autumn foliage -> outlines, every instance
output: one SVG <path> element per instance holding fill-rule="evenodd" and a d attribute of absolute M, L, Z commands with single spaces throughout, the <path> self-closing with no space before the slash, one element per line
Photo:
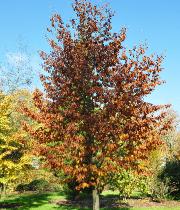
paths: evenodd
<path fill-rule="evenodd" d="M 9 188 L 13 189 L 16 185 L 21 177 L 31 164 L 31 157 L 25 149 L 23 145 L 20 140 L 24 138 L 26 135 L 18 125 L 20 121 L 18 118 L 19 116 L 17 113 L 17 101 L 15 104 L 15 99 L 17 100 L 17 93 L 11 94 L 5 94 L 2 92 L 0 92 L 0 194 L 4 194 Z"/>
<path fill-rule="evenodd" d="M 106 183 L 106 178 L 109 172 L 116 172 L 116 168 L 120 166 L 125 169 L 134 167 L 140 171 L 139 162 L 148 158 L 149 153 L 157 147 L 161 143 L 161 135 L 165 134 L 171 125 L 171 120 L 164 122 L 163 120 L 166 115 L 166 105 L 154 105 L 145 101 L 145 97 L 152 93 L 155 88 L 162 83 L 159 76 L 162 69 L 161 65 L 163 56 L 153 55 L 148 56 L 146 52 L 146 47 L 140 46 L 129 50 L 124 47 L 123 43 L 126 38 L 126 29 L 124 28 L 118 33 L 113 33 L 111 22 L 113 15 L 111 11 L 105 8 L 99 8 L 84 0 L 76 0 L 72 6 L 77 17 L 71 20 L 69 24 L 65 24 L 59 15 L 55 14 L 51 19 L 51 26 L 48 30 L 50 34 L 49 43 L 51 47 L 51 53 L 40 52 L 43 61 L 44 75 L 41 75 L 41 80 L 44 87 L 44 91 L 36 90 L 34 93 L 34 103 L 37 109 L 36 112 L 24 107 L 24 113 L 34 120 L 39 123 L 39 127 L 35 129 L 26 123 L 25 128 L 35 139 L 36 152 L 46 159 L 46 164 L 54 170 L 62 170 L 67 178 L 72 178 L 76 180 L 78 184 L 78 189 L 92 186 L 100 191 Z"/>

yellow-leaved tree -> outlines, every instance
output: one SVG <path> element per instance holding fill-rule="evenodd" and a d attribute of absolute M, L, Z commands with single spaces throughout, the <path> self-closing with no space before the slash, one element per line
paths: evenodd
<path fill-rule="evenodd" d="M 15 112 L 14 108 L 14 98 L 15 96 L 11 94 L 5 94 L 2 92 L 0 92 L 0 186 L 2 193 L 0 194 L 5 194 L 7 187 L 9 188 L 13 188 L 14 184 L 24 171 L 29 167 L 31 163 L 31 159 L 29 154 L 27 154 L 24 150 L 24 146 L 21 142 L 21 138 L 24 137 L 24 133 L 15 125 L 12 118 L 12 114 Z"/>

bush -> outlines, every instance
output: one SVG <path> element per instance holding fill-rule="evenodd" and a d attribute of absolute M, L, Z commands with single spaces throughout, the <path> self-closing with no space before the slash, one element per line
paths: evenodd
<path fill-rule="evenodd" d="M 29 187 L 28 184 L 20 184 L 16 187 L 16 191 L 20 192 L 29 191 Z"/>
<path fill-rule="evenodd" d="M 151 194 L 152 200 L 157 202 L 161 202 L 167 198 L 168 198 L 169 194 L 170 194 L 170 190 L 169 181 L 170 180 L 166 179 L 162 181 L 161 180 L 157 178 L 157 179 L 152 181 L 151 186 Z"/>
<path fill-rule="evenodd" d="M 29 186 L 29 190 L 32 191 L 48 191 L 50 186 L 48 182 L 46 180 L 42 179 L 37 179 L 39 180 L 34 180 L 31 182 L 30 182 L 28 186 Z"/>
<path fill-rule="evenodd" d="M 172 161 L 168 161 L 165 166 L 160 175 L 159 174 L 159 179 L 164 182 L 167 178 L 169 181 L 169 193 L 172 194 L 180 193 L 180 161 L 178 160 L 170 160 Z"/>
<path fill-rule="evenodd" d="M 140 192 L 144 194 L 145 193 L 147 192 L 147 186 L 145 177 L 137 174 L 136 175 L 134 171 L 130 170 L 121 169 L 119 173 L 115 174 L 112 175 L 109 180 L 109 185 L 111 190 L 118 190 L 119 192 L 119 196 L 124 198 L 124 199 L 128 198 L 133 195 L 133 194 L 135 190 Z"/>
<path fill-rule="evenodd" d="M 16 191 L 22 192 L 27 191 L 38 191 L 42 192 L 45 191 L 49 191 L 51 190 L 51 186 L 50 185 L 46 180 L 42 179 L 37 179 L 39 180 L 34 180 L 28 184 L 20 184 L 16 187 Z"/>

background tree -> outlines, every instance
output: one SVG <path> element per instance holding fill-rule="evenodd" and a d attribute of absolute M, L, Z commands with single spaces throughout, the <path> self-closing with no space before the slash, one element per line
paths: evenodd
<path fill-rule="evenodd" d="M 34 104 L 38 109 L 37 113 L 24 107 L 24 113 L 34 120 L 40 123 L 39 129 L 34 129 L 26 123 L 25 129 L 37 140 L 35 146 L 40 155 L 45 157 L 46 164 L 50 166 L 52 170 L 63 170 L 67 179 L 72 178 L 76 180 L 78 184 L 78 189 L 93 186 L 93 209 L 99 209 L 99 194 L 106 183 L 106 179 L 110 171 L 115 173 L 117 168 L 122 167 L 125 169 L 130 168 L 138 168 L 139 162 L 141 160 L 147 159 L 150 151 L 155 149 L 162 142 L 160 137 L 171 125 L 171 120 L 162 123 L 167 111 L 160 111 L 168 106 L 154 105 L 145 101 L 144 97 L 150 94 L 156 87 L 162 83 L 159 77 L 161 70 L 162 56 L 146 55 L 146 50 L 143 46 L 135 47 L 131 50 L 127 50 L 122 44 L 126 37 L 126 30 L 122 29 L 120 33 L 113 33 L 111 23 L 113 15 L 110 9 L 100 8 L 85 0 L 76 0 L 72 6 L 77 17 L 71 20 L 69 25 L 65 25 L 59 15 L 55 14 L 51 19 L 51 28 L 47 28 L 53 37 L 48 40 L 52 49 L 50 53 L 41 52 L 45 74 L 41 76 L 41 80 L 44 86 L 44 93 L 37 89 L 34 93 Z"/>
<path fill-rule="evenodd" d="M 1 62 L 0 65 L 0 82 L 1 90 L 2 90 L 7 93 L 13 92 L 21 89 L 25 89 L 29 88 L 32 84 L 33 78 L 35 74 L 33 70 L 32 61 L 32 55 L 29 53 L 28 48 L 21 40 L 18 44 L 17 50 L 13 52 L 7 52 L 5 56 L 5 62 Z"/>
<path fill-rule="evenodd" d="M 26 104 L 27 107 L 32 107 L 32 94 L 27 90 L 31 85 L 33 77 L 33 74 L 30 54 L 29 54 L 26 46 L 19 42 L 18 49 L 14 52 L 6 52 L 6 61 L 0 64 L 0 83 L 1 99 L 0 103 L 1 123 L 2 121 L 1 128 L 2 128 L 0 132 L 2 136 L 1 141 L 0 147 L 1 153 L 0 158 L 1 162 L 0 171 L 0 181 L 2 188 L 5 192 L 5 188 L 10 189 L 14 189 L 24 175 L 25 170 L 30 170 L 30 166 L 32 162 L 30 153 L 29 155 L 31 140 L 28 135 L 22 129 L 21 125 L 22 121 L 27 121 L 27 117 L 26 117 L 19 112 L 22 102 Z M 26 151 L 21 141 L 22 139 L 26 139 Z M 7 128 L 4 131 L 4 125 Z M 27 152 L 28 147 L 29 151 Z"/>
<path fill-rule="evenodd" d="M 171 130 L 163 137 L 163 141 L 165 142 L 166 147 L 165 151 L 166 151 L 165 157 L 167 162 L 168 161 L 172 159 L 177 158 L 179 150 L 180 150 L 180 137 L 178 129 L 179 121 L 180 120 L 178 114 L 173 110 L 169 110 L 168 113 L 167 117 L 164 119 L 167 120 L 170 118 L 173 119 L 173 125 Z"/>
<path fill-rule="evenodd" d="M 22 130 L 18 129 L 18 130 L 14 128 L 12 123 L 11 116 L 11 112 L 13 112 L 13 97 L 8 95 L 4 95 L 1 91 L 0 96 L 0 183 L 1 191 L 5 193 L 7 188 L 9 187 L 13 188 L 14 187 L 17 180 L 21 175 L 28 167 L 31 163 L 31 159 L 29 155 L 24 152 L 24 148 L 23 144 L 20 143 L 20 139 L 23 139 L 26 135 Z"/>
<path fill-rule="evenodd" d="M 168 185 L 169 191 L 168 189 L 169 194 L 173 195 L 174 196 L 178 196 L 178 195 L 180 191 L 180 181 L 179 177 L 180 161 L 180 134 L 178 129 L 179 121 L 179 116 L 174 111 L 170 110 L 168 116 L 166 117 L 170 117 L 174 119 L 174 125 L 173 129 L 169 132 L 167 134 L 163 139 L 163 140 L 165 143 L 163 161 L 163 165 L 159 174 L 158 175 L 159 180 L 164 183 L 166 183 L 166 180 L 168 180 Z"/>

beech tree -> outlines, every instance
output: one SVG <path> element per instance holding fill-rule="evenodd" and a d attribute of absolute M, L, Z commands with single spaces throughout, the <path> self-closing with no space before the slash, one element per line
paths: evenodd
<path fill-rule="evenodd" d="M 120 166 L 125 169 L 132 167 L 138 169 L 139 161 L 148 158 L 148 154 L 158 146 L 161 142 L 161 135 L 165 134 L 168 129 L 171 125 L 171 120 L 164 122 L 163 120 L 166 115 L 166 108 L 169 105 L 154 105 L 145 101 L 145 97 L 150 94 L 158 85 L 162 84 L 159 74 L 162 69 L 161 65 L 163 60 L 163 56 L 153 55 L 147 55 L 146 48 L 142 46 L 135 47 L 130 51 L 123 46 L 123 42 L 126 38 L 126 29 L 122 28 L 119 33 L 112 32 L 112 26 L 111 22 L 113 15 L 110 9 L 104 7 L 100 8 L 85 0 L 75 0 L 73 6 L 76 18 L 72 19 L 69 24 L 65 24 L 57 13 L 51 17 L 51 26 L 48 30 L 50 34 L 49 43 L 51 47 L 51 53 L 40 52 L 43 61 L 44 75 L 41 75 L 41 80 L 44 87 L 44 92 L 37 89 L 34 93 L 34 103 L 38 111 L 36 112 L 24 107 L 23 112 L 31 118 L 39 123 L 39 127 L 34 129 L 29 125 L 25 123 L 25 129 L 37 140 L 34 144 L 37 152 L 46 159 L 46 164 L 50 166 L 52 170 L 63 170 L 67 178 L 73 178 L 78 184 L 77 189 L 89 187 L 93 187 L 93 210 L 99 210 L 99 195 L 105 184 L 109 172 L 116 172 L 116 168 Z"/>

